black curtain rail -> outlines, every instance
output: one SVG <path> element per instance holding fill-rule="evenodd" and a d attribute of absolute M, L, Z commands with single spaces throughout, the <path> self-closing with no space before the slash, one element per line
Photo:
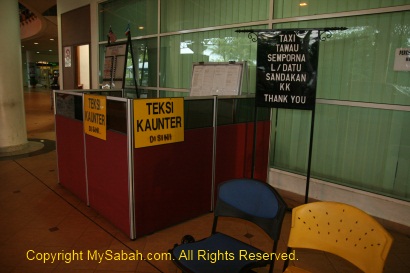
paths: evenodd
<path fill-rule="evenodd" d="M 284 29 L 249 29 L 237 30 L 234 32 L 243 33 L 250 33 L 269 32 L 288 31 L 312 31 L 310 30 L 327 31 L 345 30 L 349 29 L 346 27 L 330 27 L 326 28 L 304 28 Z"/>

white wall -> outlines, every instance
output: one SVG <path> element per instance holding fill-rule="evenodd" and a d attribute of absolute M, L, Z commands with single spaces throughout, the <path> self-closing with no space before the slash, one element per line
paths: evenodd
<path fill-rule="evenodd" d="M 349 204 L 357 207 L 376 217 L 404 225 L 410 228 L 410 202 L 403 201 L 379 195 L 323 181 L 310 178 L 309 194 L 309 198 L 325 201 L 335 201 Z M 274 169 L 270 169 L 269 178 L 269 182 L 273 187 L 305 196 L 306 184 L 306 177 Z"/>
<path fill-rule="evenodd" d="M 98 63 L 98 7 L 98 3 L 103 1 L 91 0 L 57 0 L 57 9 L 58 31 L 58 38 L 59 44 L 62 45 L 61 32 L 61 14 L 65 13 L 78 8 L 88 5 L 90 5 L 91 15 L 90 13 L 91 34 L 90 55 L 91 69 L 90 74 L 92 82 L 91 83 L 91 89 L 98 89 L 99 85 L 98 70 L 99 72 Z M 60 71 L 64 71 L 62 65 L 64 64 L 63 59 L 62 47 L 60 45 L 59 51 L 59 57 Z M 63 76 L 61 72 L 60 77 L 60 82 L 63 82 Z"/>
<path fill-rule="evenodd" d="M 83 89 L 90 89 L 90 77 L 89 68 L 90 70 L 89 61 L 89 46 L 87 45 L 77 46 L 78 52 L 78 56 L 79 62 L 78 67 L 79 71 L 78 76 L 79 74 L 78 84 L 81 84 L 83 87 Z"/>

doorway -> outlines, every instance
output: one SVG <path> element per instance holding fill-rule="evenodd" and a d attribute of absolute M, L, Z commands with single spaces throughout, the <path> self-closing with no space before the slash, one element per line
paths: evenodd
<path fill-rule="evenodd" d="M 90 89 L 90 60 L 89 45 L 88 44 L 84 45 L 76 46 L 77 67 L 76 80 L 78 89 Z"/>

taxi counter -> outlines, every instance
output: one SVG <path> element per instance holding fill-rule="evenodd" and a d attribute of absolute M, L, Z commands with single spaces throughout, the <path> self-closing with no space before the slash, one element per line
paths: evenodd
<path fill-rule="evenodd" d="M 246 96 L 224 97 L 183 97 L 183 141 L 166 143 L 167 135 L 159 135 L 151 140 L 161 144 L 145 147 L 136 147 L 134 116 L 135 104 L 146 99 L 136 99 L 124 98 L 122 90 L 62 90 L 54 92 L 54 106 L 59 183 L 88 205 L 93 208 L 132 239 L 140 237 L 204 214 L 213 210 L 216 192 L 219 183 L 232 178 L 253 177 L 263 181 L 267 180 L 270 125 L 269 109 L 260 108 L 255 111 L 253 97 Z M 104 117 L 97 117 L 106 128 L 105 139 L 98 138 L 87 131 L 86 119 L 97 119 L 87 115 L 85 99 L 91 94 L 105 97 L 106 113 Z M 257 122 L 254 128 L 256 112 Z M 91 131 L 99 132 L 98 128 Z"/>

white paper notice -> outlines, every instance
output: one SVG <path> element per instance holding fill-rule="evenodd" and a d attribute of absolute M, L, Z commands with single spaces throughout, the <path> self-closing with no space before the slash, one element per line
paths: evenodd
<path fill-rule="evenodd" d="M 395 55 L 394 70 L 397 71 L 410 71 L 410 48 L 398 48 L 397 50 L 396 48 Z"/>

